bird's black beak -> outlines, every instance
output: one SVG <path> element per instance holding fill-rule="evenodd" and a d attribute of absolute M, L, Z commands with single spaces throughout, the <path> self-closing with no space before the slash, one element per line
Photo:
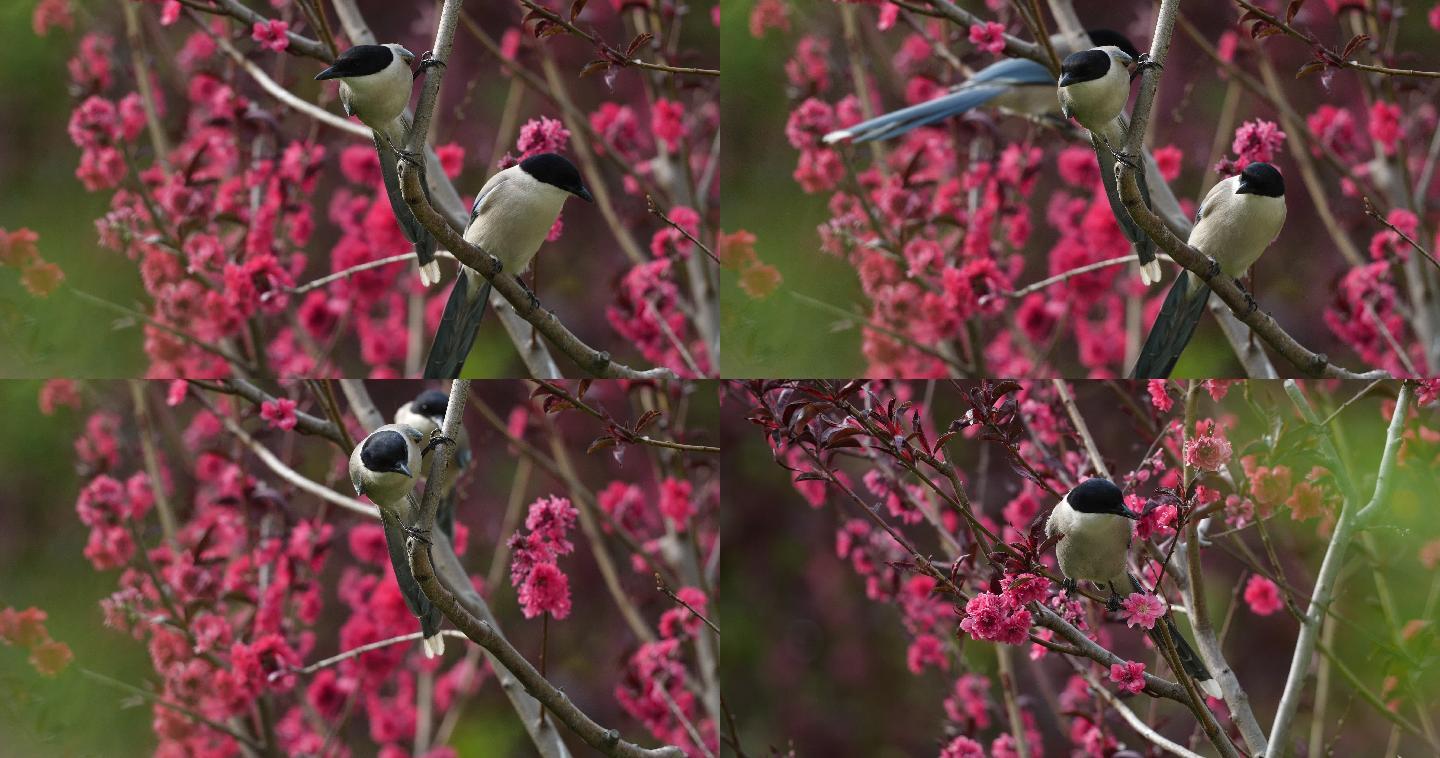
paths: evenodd
<path fill-rule="evenodd" d="M 410 478 L 414 478 L 413 474 L 409 468 L 407 462 L 400 462 L 396 464 L 395 471 L 401 473 Z"/>
<path fill-rule="evenodd" d="M 338 78 L 338 75 L 335 71 L 333 66 L 327 68 L 315 76 L 313 80 L 327 80 L 329 79 Z"/>
<path fill-rule="evenodd" d="M 594 203 L 594 198 L 588 189 L 582 185 L 578 190 L 573 193 L 578 197 L 588 202 Z"/>
<path fill-rule="evenodd" d="M 1058 87 L 1069 87 L 1073 80 L 1068 72 L 1062 74 L 1058 82 Z"/>

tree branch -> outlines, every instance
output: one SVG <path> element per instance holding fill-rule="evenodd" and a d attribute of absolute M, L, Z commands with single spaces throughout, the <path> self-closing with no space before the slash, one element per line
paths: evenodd
<path fill-rule="evenodd" d="M 1357 529 L 1362 529 L 1388 497 L 1404 424 L 1412 394 L 1408 383 L 1403 383 L 1391 419 L 1372 497 L 1367 505 L 1357 510 L 1357 504 L 1350 494 L 1345 497 L 1311 595 L 1309 605 L 1302 620 L 1285 686 L 1270 733 L 1270 748 L 1283 754 L 1290 749 L 1289 739 L 1316 646 L 1322 613 L 1331 600 L 1331 591 L 1350 543 Z M 1312 424 L 1317 424 L 1319 419 L 1294 380 L 1285 382 L 1285 389 L 1303 417 Z"/>

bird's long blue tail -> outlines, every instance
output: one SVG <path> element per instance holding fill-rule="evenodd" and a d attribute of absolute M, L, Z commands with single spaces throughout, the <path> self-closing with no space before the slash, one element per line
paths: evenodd
<path fill-rule="evenodd" d="M 844 129 L 826 135 L 823 141 L 830 143 L 848 139 L 856 143 L 895 138 L 916 129 L 963 113 L 985 104 L 1003 92 L 1005 87 L 998 84 L 984 84 L 963 87 L 942 97 L 894 111 Z"/>
<path fill-rule="evenodd" d="M 462 269 L 447 302 L 428 355 L 424 371 L 425 378 L 458 378 L 471 349 L 487 307 L 491 288 L 490 282 L 477 274 Z M 484 282 L 476 290 L 476 281 Z"/>
<path fill-rule="evenodd" d="M 1210 293 L 1208 285 L 1198 281 L 1192 283 L 1189 271 L 1182 271 L 1171 288 L 1140 351 L 1132 375 L 1135 379 L 1161 379 L 1169 376 L 1191 338 L 1204 312 Z"/>

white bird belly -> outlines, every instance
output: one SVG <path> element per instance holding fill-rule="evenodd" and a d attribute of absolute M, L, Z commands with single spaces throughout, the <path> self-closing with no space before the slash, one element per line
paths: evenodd
<path fill-rule="evenodd" d="M 1191 246 L 1217 260 L 1225 274 L 1232 277 L 1239 277 L 1256 261 L 1280 232 L 1285 216 L 1284 199 L 1251 194 L 1228 194 L 1215 199 L 1219 207 L 1206 210 L 1204 218 L 1192 229 L 1189 240 Z"/>
<path fill-rule="evenodd" d="M 1058 88 L 1060 102 L 1064 104 L 1072 116 L 1083 125 L 1093 130 L 1104 126 L 1122 113 L 1129 97 L 1128 76 L 1120 69 L 1112 65 L 1112 70 L 1100 79 L 1072 84 L 1067 87 Z M 1116 70 L 1120 71 L 1117 79 Z"/>
<path fill-rule="evenodd" d="M 409 103 L 413 82 L 413 75 L 408 67 L 397 59 L 377 74 L 346 79 L 341 82 L 342 89 L 348 88 L 350 92 L 347 98 L 354 113 L 363 123 L 378 131 L 389 133 L 395 120 L 402 114 Z M 398 135 L 390 134 L 392 140 Z"/>
<path fill-rule="evenodd" d="M 1079 513 L 1068 507 L 1057 506 L 1050 519 L 1047 532 L 1065 534 L 1055 547 L 1060 569 L 1066 577 L 1077 580 L 1086 580 L 1102 584 L 1124 578 L 1131 531 L 1131 520 L 1110 514 Z M 1116 585 L 1116 589 L 1126 593 L 1121 585 Z"/>
<path fill-rule="evenodd" d="M 519 192 L 503 186 L 496 189 L 497 196 L 486 198 L 482 213 L 466 230 L 463 238 L 500 259 L 504 267 L 504 273 L 515 275 L 523 273 L 546 238 L 559 214 L 565 196 L 550 197 L 549 193 Z"/>

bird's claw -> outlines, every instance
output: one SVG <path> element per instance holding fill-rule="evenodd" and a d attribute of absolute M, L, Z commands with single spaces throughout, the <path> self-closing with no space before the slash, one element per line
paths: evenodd
<path fill-rule="evenodd" d="M 447 66 L 446 62 L 435 58 L 433 52 L 428 50 L 419 57 L 419 71 L 425 71 L 431 68 L 443 68 Z"/>
<path fill-rule="evenodd" d="M 429 546 L 433 544 L 428 537 L 428 531 L 413 526 L 405 525 L 401 527 L 407 536 L 419 543 Z"/>
<path fill-rule="evenodd" d="M 437 429 L 422 451 L 422 455 L 430 453 L 434 449 L 442 445 L 446 444 L 454 446 L 455 442 L 453 438 L 440 434 Z"/>
<path fill-rule="evenodd" d="M 1118 594 L 1117 594 L 1112 591 L 1106 602 L 1106 608 L 1108 612 L 1115 613 L 1121 609 L 1121 600 Z"/>
<path fill-rule="evenodd" d="M 1066 578 L 1061 582 L 1061 586 L 1068 594 L 1073 595 L 1077 590 L 1078 586 L 1076 580 L 1070 578 Z"/>
<path fill-rule="evenodd" d="M 515 280 L 528 296 L 530 309 L 533 311 L 539 307 L 539 302 L 537 297 L 534 292 L 530 289 L 518 275 L 515 275 Z"/>
<path fill-rule="evenodd" d="M 1252 294 L 1247 290 L 1239 279 L 1235 278 L 1233 280 L 1237 288 L 1241 291 L 1244 296 L 1247 307 L 1246 313 L 1252 313 L 1258 310 L 1258 305 Z"/>
<path fill-rule="evenodd" d="M 1212 257 L 1208 259 L 1208 265 L 1206 278 L 1209 279 L 1219 275 L 1222 271 L 1219 261 Z"/>

